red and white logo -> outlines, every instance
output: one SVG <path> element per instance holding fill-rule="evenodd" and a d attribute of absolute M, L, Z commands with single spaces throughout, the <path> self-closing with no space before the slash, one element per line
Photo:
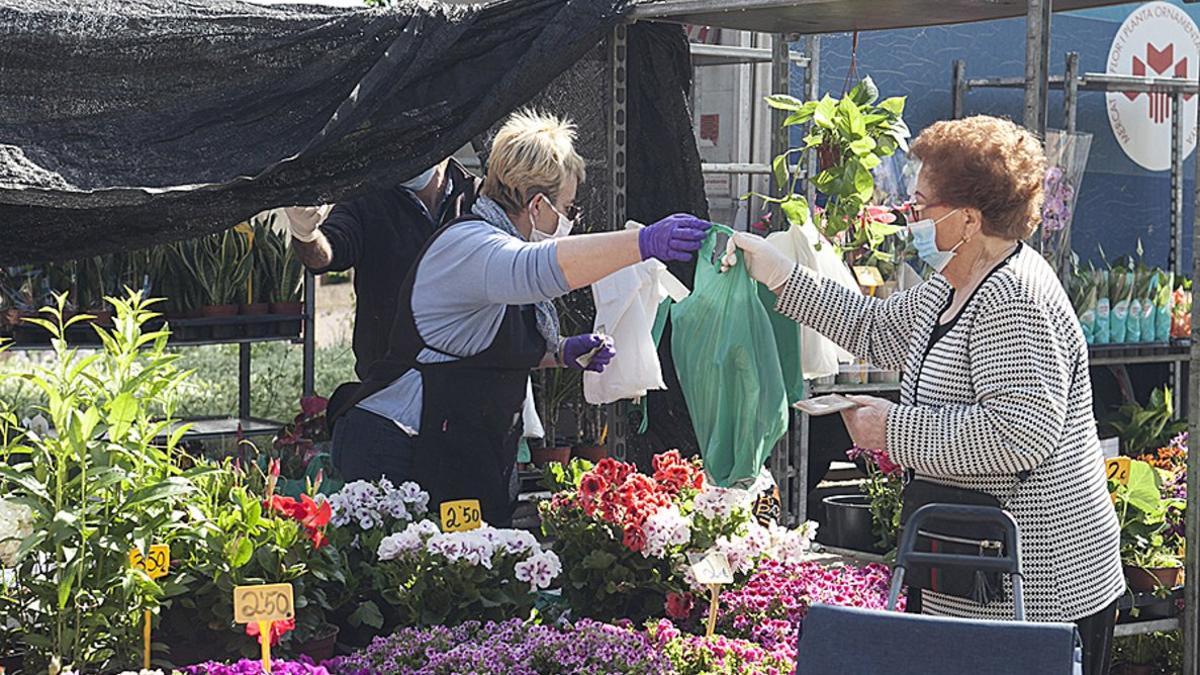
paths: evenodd
<path fill-rule="evenodd" d="M 1186 78 L 1196 79 L 1200 54 L 1200 30 L 1190 16 L 1180 7 L 1164 2 L 1149 2 L 1136 9 L 1120 27 L 1110 49 L 1107 65 L 1108 74 Z M 1169 170 L 1172 121 L 1172 95 L 1167 93 L 1111 92 L 1106 95 L 1107 112 L 1114 135 L 1129 158 L 1139 165 L 1151 171 Z M 1193 96 L 1187 95 L 1184 102 L 1185 153 L 1190 154 L 1196 147 L 1196 126 L 1197 102 Z"/>

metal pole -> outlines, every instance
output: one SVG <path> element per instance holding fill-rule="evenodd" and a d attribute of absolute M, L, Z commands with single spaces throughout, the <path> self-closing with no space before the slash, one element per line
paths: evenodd
<path fill-rule="evenodd" d="M 1196 484 L 1196 478 L 1200 473 L 1200 452 L 1189 452 L 1187 459 L 1187 500 L 1185 520 L 1185 540 L 1193 543 L 1185 548 L 1184 614 L 1182 628 L 1184 643 L 1183 675 L 1200 675 L 1200 572 L 1200 535 L 1200 490 Z M 1193 303 L 1192 328 L 1189 367 L 1188 414 L 1189 438 L 1200 438 L 1200 305 Z M 1192 279 L 1200 279 L 1200 258 L 1196 255 L 1200 248 L 1200 180 L 1195 185 L 1192 243 Z M 1176 95 L 1176 119 L 1180 118 L 1183 109 Z M 1196 152 L 1197 176 L 1200 176 L 1200 152 Z M 1182 130 L 1182 121 L 1177 121 L 1175 126 Z"/>
<path fill-rule="evenodd" d="M 1032 131 L 1040 138 L 1044 138 L 1046 126 L 1046 103 L 1048 95 L 1048 62 L 1050 18 L 1052 7 L 1052 0 L 1028 0 L 1027 11 L 1027 27 L 1025 85 L 1024 126 Z"/>
<path fill-rule="evenodd" d="M 609 184 L 609 218 L 611 231 L 622 229 L 626 221 L 627 197 L 627 52 L 627 25 L 619 24 L 614 28 L 610 43 L 610 84 L 609 99 L 611 108 L 608 128 L 608 166 L 610 179 Z"/>
<path fill-rule="evenodd" d="M 958 59 L 953 62 L 952 89 L 952 119 L 962 119 L 964 116 L 965 104 L 965 96 L 967 89 L 965 70 L 965 60 Z"/>
<path fill-rule="evenodd" d="M 817 100 L 820 95 L 820 37 L 815 35 L 805 37 L 805 47 L 809 61 L 805 73 L 805 100 Z M 817 158 L 815 153 L 809 152 L 806 159 L 805 168 L 805 194 L 810 207 L 816 203 L 816 192 L 813 180 L 817 173 Z M 803 461 L 807 462 L 807 454 Z"/>
<path fill-rule="evenodd" d="M 1064 125 L 1067 133 L 1074 133 L 1077 129 L 1078 78 L 1079 70 L 1079 53 L 1070 51 L 1066 56 L 1066 64 L 1064 84 Z"/>
<path fill-rule="evenodd" d="M 773 34 L 772 39 L 771 85 L 773 94 L 790 94 L 790 65 L 788 37 L 786 34 Z M 771 152 L 771 161 L 787 152 L 789 145 L 788 130 L 782 127 L 787 115 L 784 111 L 772 109 Z M 779 197 L 783 196 L 787 186 L 778 186 L 772 178 L 772 195 Z M 772 207 L 773 221 L 779 226 L 783 225 L 782 214 L 777 207 Z"/>
<path fill-rule="evenodd" d="M 1184 147 L 1185 137 L 1183 93 L 1177 90 L 1172 94 L 1171 171 L 1170 177 L 1171 193 L 1170 201 L 1171 225 L 1168 265 L 1177 278 L 1182 275 L 1183 269 L 1181 250 L 1184 227 L 1183 201 L 1184 197 Z M 1177 417 L 1182 414 L 1182 362 L 1174 362 L 1171 367 L 1170 384 L 1173 393 L 1175 413 Z"/>
<path fill-rule="evenodd" d="M 251 343 L 242 341 L 239 345 L 239 369 L 238 412 L 239 419 L 248 419 L 251 415 L 250 379 L 251 369 Z"/>
<path fill-rule="evenodd" d="M 306 270 L 304 281 L 304 307 L 303 314 L 304 320 L 302 341 L 303 347 L 303 377 L 302 388 L 304 396 L 313 396 L 315 392 L 315 377 L 314 373 L 315 359 L 315 299 L 316 277 L 312 272 Z"/>

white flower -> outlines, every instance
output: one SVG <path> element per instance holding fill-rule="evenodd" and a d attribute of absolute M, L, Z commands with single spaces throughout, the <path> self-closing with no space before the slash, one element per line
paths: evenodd
<path fill-rule="evenodd" d="M 646 520 L 644 527 L 646 542 L 642 552 L 644 557 L 662 557 L 667 555 L 669 548 L 687 545 L 691 539 L 691 519 L 683 516 L 676 505 L 671 505 L 657 511 Z"/>
<path fill-rule="evenodd" d="M 0 499 L 0 567 L 12 567 L 16 564 L 15 556 L 23 540 L 33 533 L 33 512 L 28 506 L 10 501 Z"/>
<path fill-rule="evenodd" d="M 360 480 L 346 484 L 340 491 L 329 498 L 333 513 L 331 522 L 336 527 L 355 525 L 363 531 L 387 526 L 390 530 L 392 521 L 407 523 L 426 514 L 429 496 L 416 484 L 408 481 L 396 489 L 387 478 L 374 483 Z"/>
<path fill-rule="evenodd" d="M 429 552 L 444 557 L 449 562 L 456 562 L 462 559 L 472 566 L 482 566 L 488 569 L 492 569 L 492 560 L 495 549 L 495 545 L 489 536 L 477 530 L 475 531 L 454 532 L 434 535 L 427 543 L 426 547 Z"/>
<path fill-rule="evenodd" d="M 548 588 L 553 581 L 560 573 L 562 569 L 560 560 L 554 552 L 547 551 L 536 554 L 524 561 L 516 563 L 514 570 L 516 578 L 520 581 L 530 584 L 531 588 L 536 590 Z"/>
<path fill-rule="evenodd" d="M 377 556 L 381 561 L 394 560 L 402 555 L 420 550 L 426 546 L 426 540 L 439 533 L 438 526 L 429 521 L 420 521 L 411 524 L 401 532 L 386 537 L 381 541 L 377 551 Z"/>

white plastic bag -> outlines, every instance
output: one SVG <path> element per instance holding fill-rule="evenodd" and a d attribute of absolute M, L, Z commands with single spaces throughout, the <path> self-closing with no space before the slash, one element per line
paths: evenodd
<path fill-rule="evenodd" d="M 523 433 L 523 438 L 544 438 L 545 432 L 539 416 L 536 409 L 531 380 L 527 378 L 527 389 L 522 411 Z"/>
<path fill-rule="evenodd" d="M 665 298 L 670 297 L 677 302 L 687 297 L 688 289 L 669 272 L 663 263 L 650 259 L 618 271 L 593 284 L 592 289 L 596 308 L 595 331 L 612 337 L 617 353 L 602 373 L 585 372 L 583 380 L 585 398 L 588 403 L 596 405 L 645 396 L 648 391 L 665 389 L 660 360 L 651 332 L 659 305 Z"/>
<path fill-rule="evenodd" d="M 818 273 L 855 292 L 860 292 L 854 276 L 837 254 L 832 244 L 824 240 L 814 226 L 810 223 L 803 226 L 793 225 L 786 230 L 768 235 L 767 240 L 780 251 L 801 265 Z M 802 364 L 805 379 L 814 379 L 838 374 L 840 363 L 851 363 L 854 356 L 811 328 L 802 325 L 801 339 L 803 347 Z M 819 242 L 821 250 L 816 250 Z"/>

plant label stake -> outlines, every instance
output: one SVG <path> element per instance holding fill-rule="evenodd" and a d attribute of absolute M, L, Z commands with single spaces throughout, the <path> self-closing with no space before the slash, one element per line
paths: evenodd
<path fill-rule="evenodd" d="M 138 549 L 132 549 L 129 553 L 130 566 L 134 569 L 139 569 L 143 571 L 152 579 L 159 579 L 168 573 L 170 562 L 170 554 L 169 547 L 164 544 L 153 544 L 150 548 L 149 554 L 145 555 Z M 144 613 L 143 638 L 144 642 L 143 653 L 143 668 L 149 671 L 151 662 L 151 643 L 152 613 L 148 608 Z"/>
<path fill-rule="evenodd" d="M 698 583 L 707 586 L 710 591 L 710 607 L 706 630 L 706 637 L 711 638 L 715 631 L 715 627 L 718 611 L 720 589 L 723 584 L 734 583 L 733 573 L 726 556 L 718 551 L 709 551 L 705 553 L 689 553 L 688 556 L 692 571 Z"/>
<path fill-rule="evenodd" d="M 481 508 L 479 500 L 472 499 L 443 502 L 440 505 L 440 511 L 441 529 L 445 532 L 467 531 L 477 529 L 482 526 Z"/>
<path fill-rule="evenodd" d="M 1106 474 L 1108 479 L 1117 482 L 1122 485 L 1128 485 L 1131 468 L 1131 461 L 1129 457 L 1115 457 L 1106 460 Z"/>
<path fill-rule="evenodd" d="M 870 266 L 859 266 L 855 265 L 853 270 L 857 283 L 868 290 L 868 295 L 874 296 L 878 287 L 882 286 L 884 282 L 878 268 Z"/>
<path fill-rule="evenodd" d="M 257 623 L 261 648 L 262 667 L 265 673 L 271 673 L 271 629 L 273 622 L 294 619 L 294 603 L 293 588 L 290 583 L 271 584 L 235 587 L 233 597 L 235 622 L 241 624 Z"/>

